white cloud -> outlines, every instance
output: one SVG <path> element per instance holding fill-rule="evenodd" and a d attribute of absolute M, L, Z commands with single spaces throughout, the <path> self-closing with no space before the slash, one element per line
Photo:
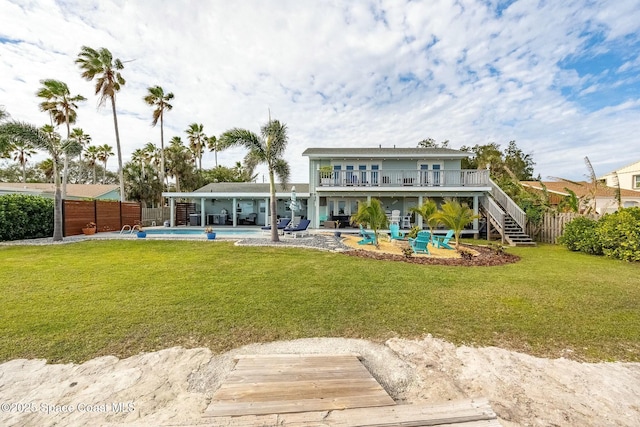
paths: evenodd
<path fill-rule="evenodd" d="M 598 93 L 598 85 L 588 87 L 586 78 L 559 66 L 560 61 L 585 49 L 584 30 L 602 28 L 609 42 L 638 33 L 638 0 L 610 5 L 606 2 L 542 2 L 523 0 L 512 3 L 499 17 L 485 1 L 358 1 L 354 2 L 248 1 L 239 2 L 141 1 L 23 1 L 0 0 L 0 38 L 19 42 L 0 42 L 0 101 L 15 118 L 45 124 L 46 116 L 38 110 L 35 94 L 41 79 L 54 78 L 67 82 L 73 93 L 82 93 L 88 98 L 79 111 L 77 124 L 94 137 L 94 143 L 115 145 L 110 108 L 97 109 L 92 83 L 82 80 L 74 60 L 82 45 L 109 48 L 115 56 L 126 62 L 123 74 L 128 81 L 117 99 L 125 162 L 132 151 L 150 141 L 158 144 L 160 130 L 150 127 L 151 109 L 142 102 L 147 87 L 158 84 L 175 94 L 174 108 L 166 117 L 166 140 L 176 134 L 186 139 L 183 131 L 192 122 L 204 123 L 205 132 L 216 135 L 231 127 L 244 127 L 257 132 L 267 118 L 267 111 L 289 126 L 290 142 L 287 156 L 292 165 L 293 181 L 306 181 L 308 165 L 301 155 L 305 148 L 323 146 L 414 146 L 423 138 L 449 139 L 454 147 L 515 140 L 525 152 L 533 152 L 537 173 L 580 178 L 584 168 L 582 158 L 588 154 L 597 169 L 600 164 L 611 170 L 617 156 L 622 165 L 635 155 L 635 125 L 640 115 L 637 96 L 616 108 L 592 112 L 561 95 L 560 86 Z M 234 149 L 218 154 L 219 163 L 232 165 L 243 157 L 242 149 Z M 213 167 L 213 154 L 205 155 L 205 167 Z"/>

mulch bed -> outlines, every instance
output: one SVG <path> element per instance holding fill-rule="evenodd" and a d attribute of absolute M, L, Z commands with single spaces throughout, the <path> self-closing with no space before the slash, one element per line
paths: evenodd
<path fill-rule="evenodd" d="M 346 255 L 379 260 L 396 261 L 418 264 L 435 265 L 460 266 L 497 266 L 516 262 L 520 260 L 518 256 L 506 253 L 496 253 L 496 251 L 490 248 L 482 246 L 465 245 L 460 246 L 475 251 L 479 254 L 468 259 L 460 258 L 444 258 L 422 257 L 407 257 L 400 255 L 386 253 L 361 250 L 353 250 L 342 252 Z"/>

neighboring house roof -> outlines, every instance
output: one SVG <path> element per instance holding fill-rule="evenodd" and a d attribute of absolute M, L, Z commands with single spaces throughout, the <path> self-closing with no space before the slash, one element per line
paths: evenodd
<path fill-rule="evenodd" d="M 444 157 L 451 158 L 463 158 L 471 156 L 473 154 L 457 150 L 442 148 L 391 148 L 371 147 L 369 148 L 308 148 L 301 155 L 313 158 L 330 158 L 334 159 L 341 158 L 440 158 Z"/>
<path fill-rule="evenodd" d="M 640 172 L 640 161 L 635 162 L 628 165 L 608 173 L 599 178 L 600 179 L 604 179 L 608 176 L 612 175 L 615 173 L 621 174 L 625 173 Z"/>
<path fill-rule="evenodd" d="M 566 189 L 573 191 L 578 197 L 591 196 L 592 184 L 585 181 L 580 181 L 576 183 L 561 181 L 542 181 L 548 192 L 568 196 L 569 194 Z M 611 187 L 607 187 L 603 185 L 598 185 L 595 196 L 598 197 L 613 197 L 615 194 L 615 189 Z M 521 181 L 520 183 L 524 186 L 538 190 L 544 190 L 539 181 Z M 638 192 L 630 190 L 621 189 L 621 197 L 625 197 L 638 198 Z"/>
<path fill-rule="evenodd" d="M 67 195 L 71 197 L 80 198 L 89 198 L 93 199 L 98 198 L 108 193 L 119 190 L 119 185 L 90 184 L 67 184 Z M 52 183 L 0 183 L 0 192 L 39 194 L 54 194 L 56 186 Z"/>

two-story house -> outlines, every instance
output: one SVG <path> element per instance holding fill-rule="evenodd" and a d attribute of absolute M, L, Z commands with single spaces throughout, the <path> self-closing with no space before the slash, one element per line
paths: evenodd
<path fill-rule="evenodd" d="M 518 243 L 526 223 L 526 215 L 490 179 L 488 170 L 463 170 L 460 162 L 470 154 L 456 150 L 440 148 L 309 148 L 301 154 L 309 159 L 309 183 L 290 184 L 285 188 L 277 187 L 277 215 L 281 217 L 301 216 L 311 220 L 311 228 L 321 228 L 325 221 L 337 221 L 348 226 L 350 216 L 357 212 L 359 203 L 368 202 L 373 198 L 379 199 L 388 213 L 397 212 L 404 218 L 408 216 L 412 207 L 419 206 L 428 198 L 440 204 L 449 198 L 463 200 L 477 214 L 482 214 L 489 219 L 488 224 L 505 237 L 510 244 Z M 198 225 L 211 223 L 232 225 L 251 224 L 261 225 L 269 222 L 269 185 L 253 183 L 212 183 L 192 193 L 163 193 L 170 200 L 172 225 L 187 223 Z M 479 233 L 479 221 L 475 220 L 469 232 L 475 234 Z M 411 225 L 423 226 L 421 217 L 413 216 Z M 296 203 L 292 207 L 291 200 L 295 188 Z M 175 204 L 178 199 L 187 200 L 188 203 Z"/>
<path fill-rule="evenodd" d="M 446 198 L 464 198 L 477 215 L 481 197 L 490 191 L 488 170 L 461 170 L 461 160 L 469 154 L 456 150 L 437 148 L 310 148 L 302 153 L 309 158 L 309 194 L 308 213 L 314 227 L 319 227 L 324 219 L 342 221 L 357 212 L 359 202 L 368 202 L 373 198 L 379 199 L 387 212 L 399 211 L 402 216 L 408 215 L 412 207 L 421 205 L 426 198 L 434 199 L 440 203 Z M 418 217 L 414 221 L 420 226 L 422 218 Z M 477 220 L 474 225 L 474 230 L 478 229 Z"/>

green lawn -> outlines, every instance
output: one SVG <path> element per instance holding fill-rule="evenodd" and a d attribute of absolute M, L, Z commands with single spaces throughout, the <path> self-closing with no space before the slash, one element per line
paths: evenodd
<path fill-rule="evenodd" d="M 569 252 L 562 247 L 545 245 L 534 248 L 513 248 L 508 250 L 522 257 L 519 263 L 497 267 L 445 267 L 370 260 L 305 249 L 261 247 L 237 247 L 225 242 L 155 241 L 124 241 L 112 240 L 48 246 L 0 246 L 0 361 L 16 358 L 45 358 L 52 362 L 82 361 L 104 354 L 127 356 L 177 345 L 210 347 L 214 351 L 224 351 L 247 343 L 310 337 L 340 336 L 382 340 L 395 336 L 414 338 L 429 333 L 457 344 L 493 345 L 556 358 L 567 348 L 580 360 L 640 360 L 640 265 Z"/>

